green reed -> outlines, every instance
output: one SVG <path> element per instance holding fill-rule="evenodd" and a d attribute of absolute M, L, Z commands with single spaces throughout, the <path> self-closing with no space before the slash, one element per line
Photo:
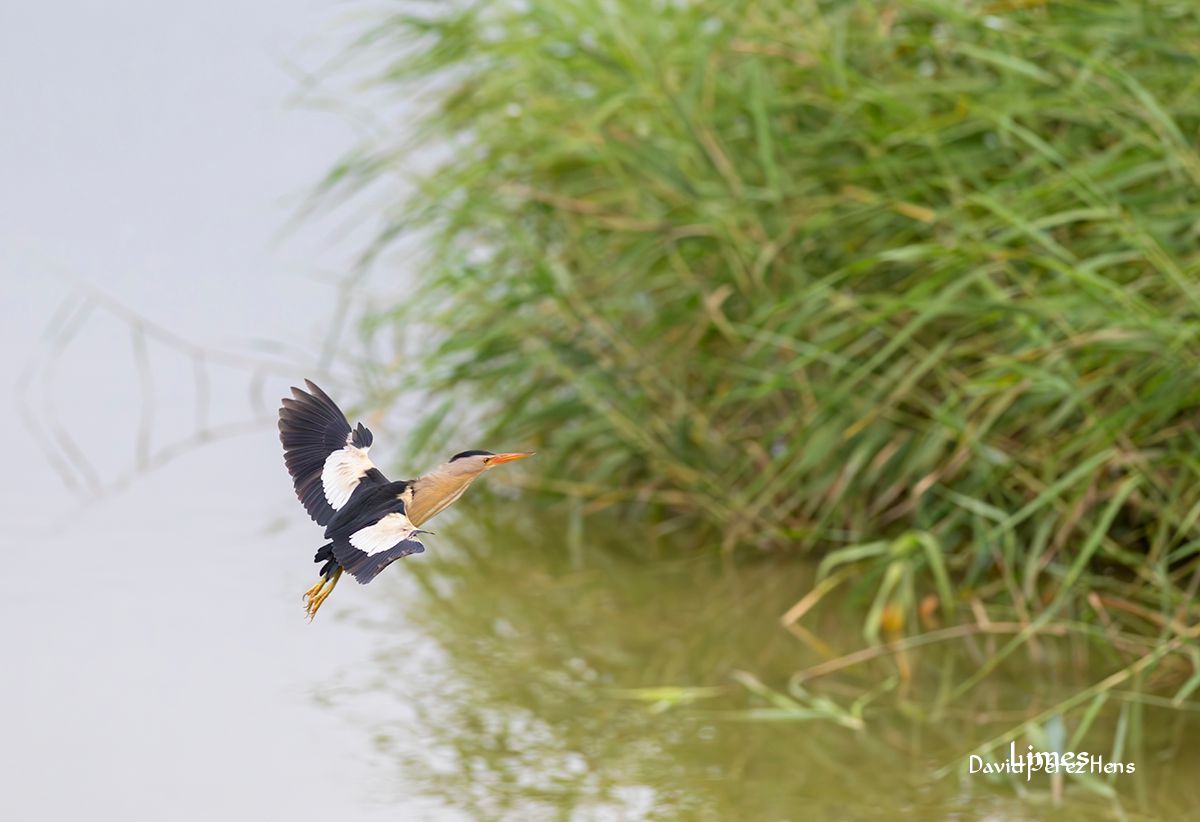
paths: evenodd
<path fill-rule="evenodd" d="M 551 0 L 534 3 L 399 4 L 351 49 L 370 74 L 372 100 L 416 122 L 368 141 L 327 177 L 329 197 L 384 196 L 384 225 L 368 257 L 385 260 L 394 239 L 415 232 L 426 252 L 364 325 L 376 340 L 402 340 L 373 365 L 368 379 L 381 398 L 413 389 L 440 398 L 412 436 L 417 449 L 463 442 L 539 450 L 535 487 L 582 501 L 585 512 L 610 507 L 697 534 L 697 550 L 758 548 L 822 554 L 826 573 L 861 599 L 869 645 L 988 613 L 1017 627 L 996 649 L 1000 660 L 1051 626 L 1088 635 L 1149 638 L 1193 654 L 1198 634 L 1192 601 L 1200 576 L 1200 5 L 1165 0 L 1045 2 L 644 2 L 640 0 Z M 1131 668 L 1153 651 L 1144 647 L 1124 659 Z M 1194 675 L 1177 692 L 1182 701 L 1200 684 Z"/>

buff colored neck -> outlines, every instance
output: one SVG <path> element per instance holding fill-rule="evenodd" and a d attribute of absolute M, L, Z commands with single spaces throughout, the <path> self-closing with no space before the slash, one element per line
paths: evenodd
<path fill-rule="evenodd" d="M 407 516 L 413 525 L 419 526 L 439 513 L 458 499 L 478 474 L 449 470 L 449 465 L 444 465 L 413 481 L 413 497 L 407 508 Z"/>

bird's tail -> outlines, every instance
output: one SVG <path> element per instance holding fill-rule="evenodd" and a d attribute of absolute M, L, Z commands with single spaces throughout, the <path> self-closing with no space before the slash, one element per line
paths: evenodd
<path fill-rule="evenodd" d="M 320 563 L 324 563 L 320 572 L 320 576 L 328 578 L 338 569 L 339 565 L 333 553 L 333 543 L 331 542 L 318 549 L 314 558 L 314 562 Z"/>

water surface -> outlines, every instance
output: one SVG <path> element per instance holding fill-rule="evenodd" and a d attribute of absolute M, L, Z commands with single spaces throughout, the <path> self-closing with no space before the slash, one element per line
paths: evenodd
<path fill-rule="evenodd" d="M 363 726 L 401 781 L 479 818 L 608 819 L 878 819 L 903 811 L 916 818 L 1007 819 L 1186 818 L 1200 806 L 1200 791 L 1190 776 L 1200 764 L 1196 722 L 1188 715 L 1113 698 L 1080 748 L 1137 763 L 1136 774 L 1055 782 L 1039 774 L 1031 782 L 966 774 L 965 757 L 973 747 L 1033 717 L 1128 662 L 1112 651 L 1054 638 L 1043 639 L 1039 661 L 1016 658 L 970 695 L 932 716 L 933 696 L 970 674 L 997 643 L 986 638 L 951 643 L 908 655 L 901 666 L 892 656 L 807 682 L 799 692 L 788 685 L 791 675 L 824 659 L 780 626 L 779 616 L 812 586 L 812 568 L 803 562 L 766 558 L 722 562 L 714 556 L 687 559 L 687 539 L 657 540 L 650 531 L 596 516 L 577 528 L 522 501 L 481 502 L 468 499 L 438 527 L 437 549 L 412 563 L 378 630 L 383 636 L 404 628 L 342 698 L 347 707 L 364 693 L 393 701 Z M 849 596 L 808 625 L 836 650 L 849 651 L 865 645 L 856 628 L 864 606 Z M 1158 674 L 1162 691 L 1172 695 L 1188 674 L 1187 666 L 1164 664 Z M 809 710 L 826 698 L 836 708 L 829 719 L 813 719 Z M 839 712 L 863 703 L 861 730 Z M 437 647 L 433 654 L 409 632 L 410 627 Z M 1078 726 L 1079 710 L 1064 719 L 1068 733 Z"/>
<path fill-rule="evenodd" d="M 345 374 L 346 363 L 323 355 L 362 222 L 317 218 L 290 234 L 283 231 L 321 173 L 354 141 L 351 125 L 337 114 L 293 104 L 310 70 L 345 42 L 335 34 L 321 43 L 321 32 L 342 17 L 341 5 L 326 1 L 180 4 L 122 0 L 113 3 L 3 4 L 0 11 L 0 350 L 0 428 L 4 433 L 4 466 L 0 488 L 0 631 L 5 651 L 0 680 L 5 719 L 0 748 L 5 819 L 237 820 L 241 819 L 348 820 L 441 815 L 437 801 L 380 796 L 397 780 L 380 769 L 372 746 L 344 716 L 323 709 L 317 697 L 341 673 L 367 663 L 385 638 L 338 621 L 339 609 L 370 609 L 372 599 L 347 597 L 313 626 L 304 625 L 299 595 L 313 580 L 311 554 L 321 537 L 292 496 L 269 413 L 284 390 L 326 362 Z M 205 352 L 234 351 L 243 367 L 207 359 L 204 388 L 196 382 L 196 358 L 158 338 L 140 337 L 152 380 L 139 376 L 137 325 L 81 297 L 99 292 Z M 246 433 L 178 451 L 178 459 L 147 471 L 140 457 L 168 452 L 200 431 L 229 424 Z M 72 436 L 79 453 L 65 453 L 50 439 L 56 429 Z M 59 347 L 67 320 L 76 333 Z M 259 372 L 262 360 L 282 364 Z"/>

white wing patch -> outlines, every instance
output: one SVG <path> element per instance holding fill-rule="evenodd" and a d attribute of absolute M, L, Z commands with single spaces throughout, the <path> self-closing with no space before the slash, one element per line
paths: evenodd
<path fill-rule="evenodd" d="M 349 499 L 354 490 L 368 471 L 375 467 L 368 456 L 368 448 L 359 448 L 348 444 L 345 448 L 333 452 L 326 458 L 321 475 L 321 480 L 325 498 L 334 510 L 340 509 Z"/>
<path fill-rule="evenodd" d="M 417 529 L 404 513 L 394 512 L 384 516 L 376 523 L 359 530 L 350 536 L 349 541 L 352 546 L 370 555 L 390 549 L 409 537 Z"/>

